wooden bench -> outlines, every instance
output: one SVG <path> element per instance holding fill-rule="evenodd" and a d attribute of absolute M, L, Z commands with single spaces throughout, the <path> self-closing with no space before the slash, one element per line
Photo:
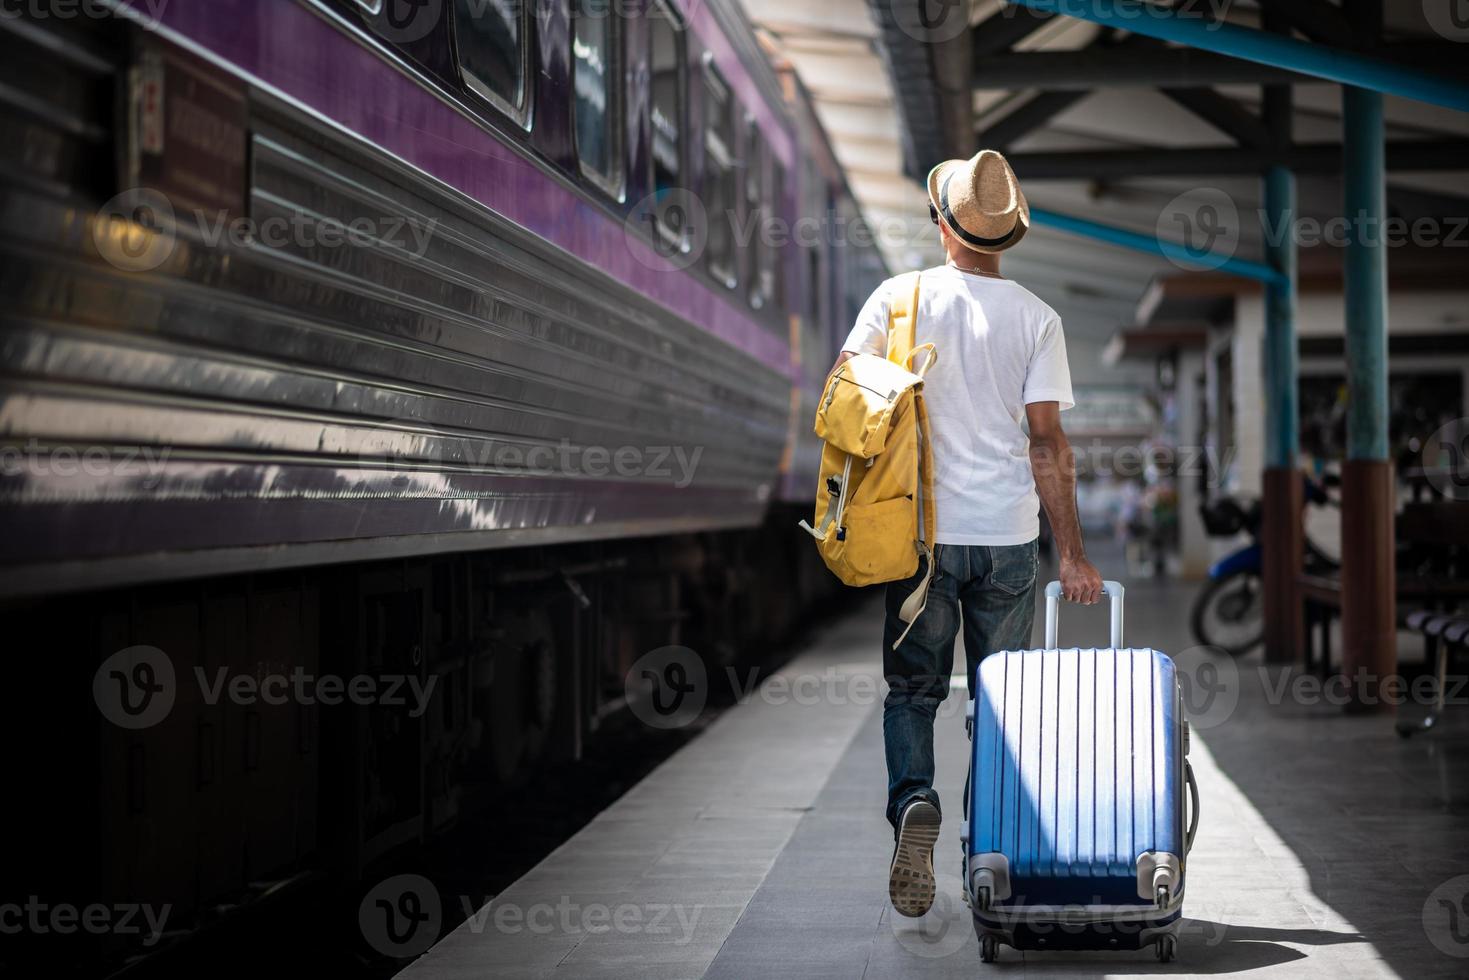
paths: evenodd
<path fill-rule="evenodd" d="M 1397 617 L 1400 628 L 1407 628 L 1407 617 L 1415 610 L 1449 612 L 1469 603 L 1469 502 L 1439 501 L 1408 503 L 1395 522 L 1395 534 L 1409 568 L 1399 567 L 1396 583 Z M 1332 621 L 1341 615 L 1341 585 L 1338 577 L 1302 572 L 1296 576 L 1296 586 L 1303 605 L 1306 631 L 1305 663 L 1308 670 L 1317 670 L 1323 677 L 1331 671 L 1330 629 Z M 1320 661 L 1314 636 L 1320 636 Z"/>

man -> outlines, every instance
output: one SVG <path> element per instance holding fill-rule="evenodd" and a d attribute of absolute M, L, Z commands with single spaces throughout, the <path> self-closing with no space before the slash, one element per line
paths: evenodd
<path fill-rule="evenodd" d="M 939 354 L 923 385 L 934 441 L 936 532 L 933 547 L 935 568 L 925 609 L 901 644 L 892 649 L 905 626 L 897 613 L 924 573 L 887 586 L 883 669 L 889 688 L 883 717 L 889 782 L 887 812 L 897 838 L 890 871 L 890 896 L 897 913 L 919 917 L 931 907 L 935 891 L 932 852 L 940 828 L 940 802 L 934 787 L 933 723 L 940 703 L 948 696 L 955 640 L 962 627 L 968 678 L 973 679 L 979 660 L 996 651 L 1029 647 L 1037 570 L 1038 503 L 1043 504 L 1053 530 L 1064 597 L 1088 605 L 1099 599 L 1103 581 L 1084 553 L 1075 500 L 1075 471 L 1059 415 L 1074 403 L 1061 323 L 1055 311 L 1020 285 L 1000 275 L 1000 254 L 1020 242 L 1029 226 L 1028 204 L 1002 154 L 985 149 L 969 160 L 950 160 L 935 167 L 928 179 L 931 218 L 938 227 L 948 263 L 921 274 L 915 343 L 934 342 Z M 886 345 L 889 287 L 886 283 L 866 302 L 836 364 L 863 351 L 883 355 Z"/>

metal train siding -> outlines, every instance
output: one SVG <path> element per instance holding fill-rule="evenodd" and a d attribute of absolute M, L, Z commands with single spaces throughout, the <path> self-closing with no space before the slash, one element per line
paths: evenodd
<path fill-rule="evenodd" d="M 622 701 L 624 675 L 638 655 L 669 643 L 690 646 L 712 667 L 758 661 L 833 585 L 795 525 L 814 482 L 813 396 L 858 298 L 886 273 L 875 250 L 846 245 L 735 247 L 717 263 L 660 243 L 657 212 L 673 191 L 658 184 L 651 107 L 658 97 L 643 16 L 613 21 L 607 174 L 587 167 L 573 116 L 573 11 L 565 0 L 535 3 L 522 23 L 523 101 L 507 107 L 467 79 L 458 0 L 416 34 L 351 0 L 170 0 L 157 19 L 0 17 L 0 159 L 1 413 L 6 460 L 0 474 L 0 609 L 11 650 L 28 650 L 18 690 L 45 690 L 62 705 L 11 743 L 37 746 L 18 764 L 18 785 L 48 788 L 47 805 L 22 814 L 25 847 L 6 875 L 11 889 L 170 905 L 178 928 L 259 880 L 320 872 L 346 879 L 453 826 L 479 791 L 508 792 L 549 760 L 573 758 Z M 736 213 L 794 219 L 855 208 L 808 106 L 767 64 L 734 6 L 707 2 L 659 8 L 678 23 L 678 178 L 703 193 L 717 171 Z M 91 687 L 108 657 L 139 644 L 163 650 L 175 674 L 413 676 L 436 692 L 426 708 L 212 702 L 187 682 L 159 723 L 127 729 L 100 714 Z M 116 936 L 70 947 L 87 963 L 114 963 L 138 949 Z M 265 236 L 300 219 L 358 234 Z M 709 137 L 715 111 L 726 112 L 727 139 Z"/>

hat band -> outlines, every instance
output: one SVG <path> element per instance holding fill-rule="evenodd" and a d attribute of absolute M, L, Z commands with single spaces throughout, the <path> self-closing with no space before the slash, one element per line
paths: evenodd
<path fill-rule="evenodd" d="M 970 233 L 957 222 L 949 207 L 947 187 L 954 174 L 949 174 L 944 180 L 940 190 L 940 211 L 949 229 L 966 244 L 982 248 L 993 248 L 1004 244 L 1014 237 L 1020 226 L 1020 214 L 1017 209 L 1015 222 L 1010 231 L 998 238 L 988 239 Z"/>

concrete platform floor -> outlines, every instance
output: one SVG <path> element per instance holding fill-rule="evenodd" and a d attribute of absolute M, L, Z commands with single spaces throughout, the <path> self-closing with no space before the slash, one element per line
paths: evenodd
<path fill-rule="evenodd" d="M 1178 961 L 1160 965 L 1150 953 L 1022 953 L 1005 947 L 994 966 L 981 965 L 959 882 L 958 808 L 967 753 L 961 690 L 947 702 L 939 724 L 939 789 L 949 809 L 939 846 L 940 900 L 923 920 L 894 917 L 885 896 L 892 835 L 882 815 L 885 785 L 879 688 L 881 611 L 874 595 L 854 600 L 852 613 L 817 637 L 792 663 L 401 974 L 411 980 L 512 977 L 762 980 L 791 977 L 872 978 L 896 977 L 1210 975 L 1442 978 L 1469 976 L 1469 707 L 1458 705 L 1434 734 L 1401 741 L 1387 717 L 1347 717 L 1308 681 L 1259 667 L 1258 655 L 1236 663 L 1190 647 L 1185 620 L 1194 585 L 1129 582 L 1126 640 L 1172 652 L 1192 685 L 1193 760 L 1203 799 L 1200 835 L 1191 857 Z M 1062 643 L 1088 643 L 1105 637 L 1103 609 L 1063 608 Z"/>

